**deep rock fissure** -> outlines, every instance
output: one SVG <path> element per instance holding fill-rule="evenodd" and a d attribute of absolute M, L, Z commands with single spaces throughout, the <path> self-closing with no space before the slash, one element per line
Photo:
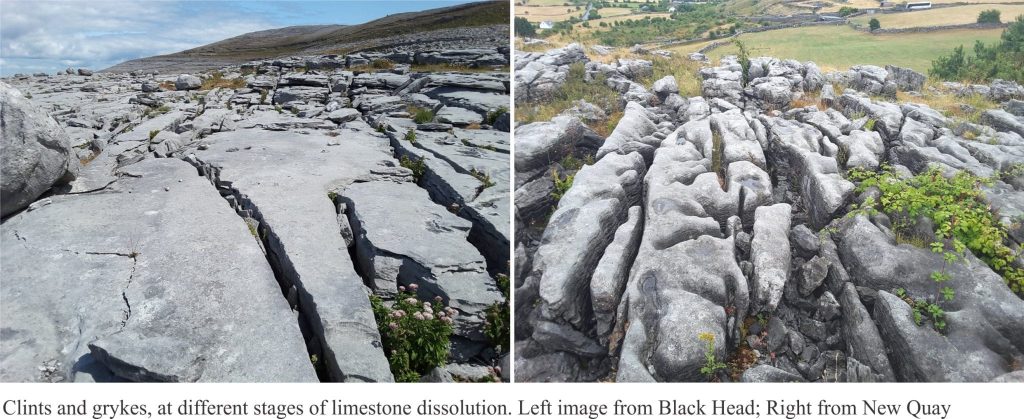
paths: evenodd
<path fill-rule="evenodd" d="M 472 226 L 468 240 L 486 260 L 488 271 L 492 276 L 501 273 L 506 275 L 509 271 L 507 250 L 510 243 L 505 243 L 494 229 L 477 211 L 467 205 L 450 185 L 430 167 L 426 166 L 424 174 L 415 184 L 426 191 L 434 203 L 446 207 L 450 211 L 457 206 L 457 211 L 453 211 L 454 214 L 471 222 Z M 418 158 L 415 154 L 407 150 L 395 133 L 388 131 L 388 135 L 395 159 L 400 160 L 403 156 L 412 159 Z M 446 159 L 429 150 L 413 145 L 415 147 L 428 152 L 450 164 L 456 171 L 466 174 L 470 173 Z M 481 193 L 483 189 L 478 189 L 477 196 Z"/>
<path fill-rule="evenodd" d="M 261 243 L 266 258 L 281 289 L 283 297 L 287 300 L 290 307 L 298 314 L 297 319 L 311 362 L 315 356 L 318 362 L 314 366 L 320 382 L 336 382 L 343 381 L 343 377 L 338 377 L 330 371 L 337 371 L 337 365 L 333 350 L 327 346 L 322 322 L 317 311 L 314 299 L 304 287 L 287 254 L 276 250 L 280 241 L 270 225 L 265 220 L 258 208 L 248 197 L 229 184 L 220 180 L 219 169 L 196 158 L 188 158 L 184 161 L 191 163 L 197 169 L 199 176 L 207 178 L 219 192 L 225 191 L 221 195 L 233 208 L 240 217 L 254 219 L 258 224 L 255 239 Z M 293 292 L 298 294 L 297 298 L 291 298 Z"/>

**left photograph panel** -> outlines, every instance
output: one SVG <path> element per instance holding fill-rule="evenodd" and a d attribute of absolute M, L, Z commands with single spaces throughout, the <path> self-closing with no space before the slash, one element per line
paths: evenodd
<path fill-rule="evenodd" d="M 423 1 L 112 1 L 88 2 L 5 0 L 0 8 L 0 169 L 0 382 L 509 382 L 510 93 L 509 2 Z"/>

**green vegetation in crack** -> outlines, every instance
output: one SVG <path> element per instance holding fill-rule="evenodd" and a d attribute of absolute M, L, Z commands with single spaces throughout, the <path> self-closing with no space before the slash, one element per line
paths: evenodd
<path fill-rule="evenodd" d="M 491 187 L 495 185 L 489 174 L 475 169 L 471 169 L 470 172 L 471 175 L 481 182 L 481 186 L 478 188 L 478 192 Z"/>
<path fill-rule="evenodd" d="M 558 202 L 571 187 L 573 183 L 575 174 L 569 175 L 562 179 L 556 168 L 551 170 L 551 178 L 554 185 L 554 189 L 551 193 L 551 196 Z"/>
<path fill-rule="evenodd" d="M 247 82 L 242 78 L 224 78 L 223 73 L 216 71 L 211 74 L 211 76 L 203 80 L 200 90 L 210 90 L 217 88 L 239 89 L 245 87 Z"/>
<path fill-rule="evenodd" d="M 577 171 L 585 165 L 594 165 L 594 156 L 588 155 L 582 160 L 576 157 L 570 153 L 564 157 L 559 163 L 562 168 L 567 171 Z"/>
<path fill-rule="evenodd" d="M 413 121 L 418 124 L 422 124 L 431 122 L 435 119 L 435 114 L 432 110 L 418 107 L 411 107 L 406 111 L 413 116 Z"/>
<path fill-rule="evenodd" d="M 426 171 L 426 166 L 423 158 L 411 159 L 407 156 L 403 155 L 400 159 L 400 165 L 405 168 L 411 170 L 416 181 L 419 182 L 422 178 Z"/>
<path fill-rule="evenodd" d="M 488 338 L 492 345 L 497 346 L 499 354 L 509 350 L 510 340 L 510 281 L 507 275 L 499 274 L 496 279 L 498 287 L 505 300 L 493 304 L 486 309 L 484 327 L 484 335 Z"/>
<path fill-rule="evenodd" d="M 171 108 L 167 105 L 162 105 L 156 108 L 151 108 L 144 113 L 144 117 L 154 117 L 170 112 Z"/>
<path fill-rule="evenodd" d="M 714 381 L 717 377 L 718 371 L 727 368 L 727 364 L 716 359 L 715 350 L 715 337 L 713 333 L 707 332 L 703 332 L 698 335 L 698 339 L 705 342 L 705 349 L 704 356 L 705 360 L 704 365 L 700 368 L 700 372 L 708 378 L 708 381 Z"/>
<path fill-rule="evenodd" d="M 389 362 L 393 376 L 397 382 L 417 382 L 423 374 L 429 373 L 435 367 L 443 366 L 448 357 L 450 349 L 450 336 L 453 331 L 453 320 L 457 313 L 453 308 L 443 306 L 441 297 L 435 297 L 433 302 L 422 301 L 416 296 L 417 285 L 413 284 L 408 287 L 401 286 L 394 304 L 390 306 L 377 295 L 370 296 L 372 309 L 382 341 L 384 352 Z"/>
<path fill-rule="evenodd" d="M 737 56 L 738 61 L 741 67 L 741 84 L 745 87 L 749 81 L 749 70 L 751 64 L 748 51 L 744 43 L 738 39 L 734 39 L 733 42 L 738 49 Z"/>
<path fill-rule="evenodd" d="M 485 123 L 488 125 L 493 125 L 501 115 L 508 113 L 508 108 L 503 106 L 496 109 L 487 112 L 485 119 Z"/>
<path fill-rule="evenodd" d="M 539 103 L 519 103 L 516 112 L 516 120 L 523 124 L 541 121 L 548 121 L 568 109 L 573 107 L 575 101 L 582 99 L 608 112 L 609 123 L 591 123 L 589 126 L 602 136 L 608 136 L 621 116 L 620 93 L 606 85 L 606 77 L 602 74 L 595 75 L 590 81 L 586 81 L 586 72 L 584 63 L 578 62 L 570 65 L 565 82 L 547 99 Z"/>
<path fill-rule="evenodd" d="M 415 130 L 409 129 L 406 133 L 403 138 L 404 140 L 409 142 L 415 144 L 417 140 L 417 138 Z"/>
<path fill-rule="evenodd" d="M 905 237 L 913 236 L 912 229 L 921 216 L 928 219 L 934 224 L 934 240 L 927 244 L 930 250 L 943 255 L 943 267 L 930 276 L 938 287 L 934 301 L 926 302 L 937 307 L 923 306 L 917 309 L 931 315 L 937 330 L 946 328 L 940 311 L 942 303 L 955 299 L 955 290 L 944 284 L 952 279 L 947 269 L 950 265 L 965 260 L 968 251 L 983 261 L 995 272 L 1001 275 L 1008 286 L 1014 293 L 1024 297 L 1024 270 L 1015 265 L 1019 253 L 1007 245 L 1008 229 L 990 209 L 984 198 L 981 187 L 992 184 L 994 179 L 977 177 L 963 170 L 948 178 L 938 167 L 932 167 L 917 176 L 903 179 L 886 166 L 879 173 L 858 169 L 850 171 L 849 178 L 858 183 L 857 191 L 861 192 L 873 187 L 880 191 L 879 199 L 868 199 L 850 214 L 880 212 L 890 215 L 894 232 Z"/>

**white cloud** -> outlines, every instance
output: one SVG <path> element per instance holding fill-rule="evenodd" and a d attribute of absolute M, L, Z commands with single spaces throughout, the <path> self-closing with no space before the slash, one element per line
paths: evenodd
<path fill-rule="evenodd" d="M 68 66 L 78 66 L 101 70 L 125 60 L 180 51 L 252 31 L 271 28 L 275 26 L 265 17 L 235 13 L 228 3 L 179 1 L 76 1 L 4 0 L 0 7 L 0 73 L 6 75 L 21 72 L 56 72 Z"/>

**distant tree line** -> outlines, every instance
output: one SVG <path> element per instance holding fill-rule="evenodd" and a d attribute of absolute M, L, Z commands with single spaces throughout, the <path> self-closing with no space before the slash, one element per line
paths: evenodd
<path fill-rule="evenodd" d="M 532 37 L 536 36 L 536 31 L 532 24 L 524 17 L 515 17 L 514 22 L 514 32 L 516 36 L 523 37 Z"/>
<path fill-rule="evenodd" d="M 978 82 L 985 81 L 997 78 L 1024 83 L 1024 16 L 1018 16 L 1003 32 L 999 41 L 992 45 L 986 45 L 980 41 L 976 42 L 973 49 L 973 56 L 967 55 L 962 45 L 955 48 L 951 54 L 940 57 L 932 62 L 932 67 L 928 73 L 932 76 L 947 80 Z"/>

